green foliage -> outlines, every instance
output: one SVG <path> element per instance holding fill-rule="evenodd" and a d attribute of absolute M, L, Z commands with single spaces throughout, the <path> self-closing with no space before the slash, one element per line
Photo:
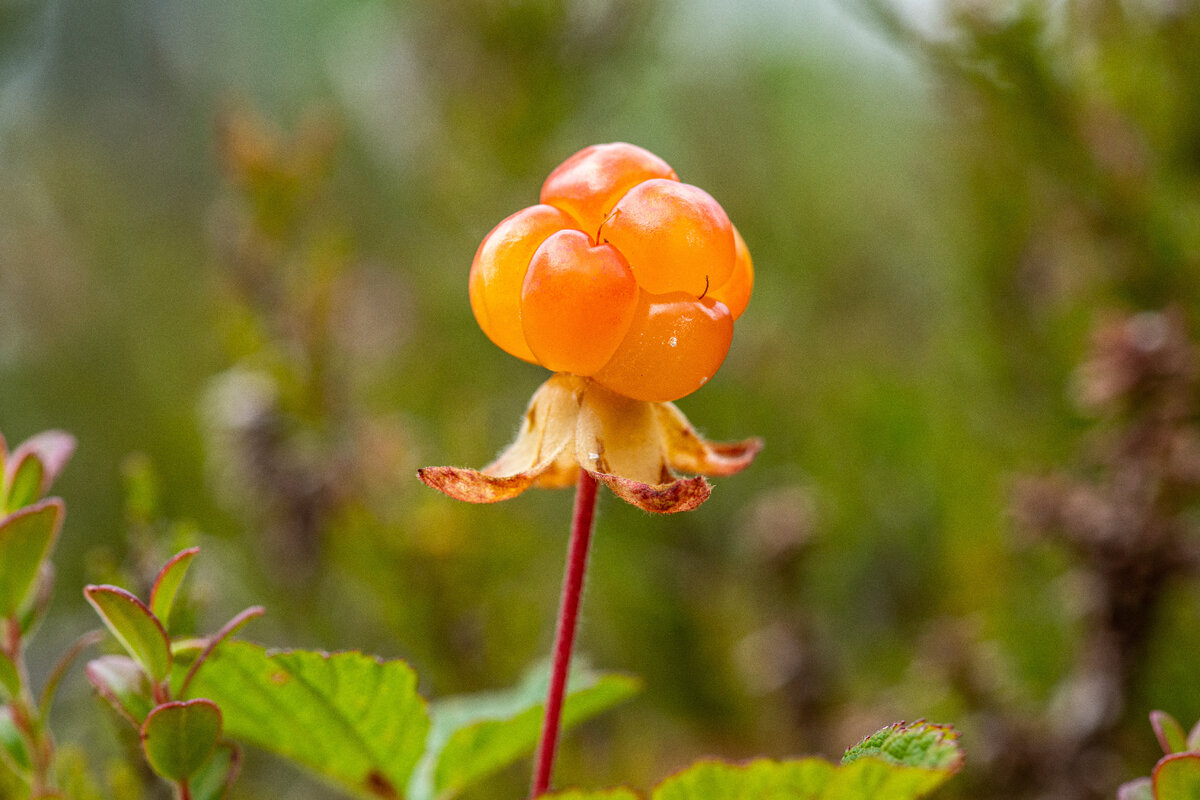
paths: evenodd
<path fill-rule="evenodd" d="M 1118 800 L 1200 800 L 1200 722 L 1187 735 L 1178 721 L 1167 712 L 1157 710 L 1150 713 L 1150 721 L 1165 756 L 1158 761 L 1149 778 L 1141 778 L 1128 782 L 1119 788 Z"/>
<path fill-rule="evenodd" d="M 408 800 L 439 800 L 455 796 L 458 792 L 532 752 L 536 746 L 540 730 L 549 675 L 547 666 L 530 672 L 519 685 L 509 690 L 437 700 L 431 706 L 432 727 L 422 762 L 408 790 Z M 586 669 L 575 669 L 568 683 L 570 690 L 563 707 L 562 729 L 566 730 L 626 700 L 639 690 L 640 682 L 629 676 L 597 673 Z"/>
<path fill-rule="evenodd" d="M 169 675 L 172 659 L 170 643 L 162 624 L 136 596 L 119 587 L 90 585 L 83 590 L 88 601 L 126 651 L 141 667 L 154 682 L 160 682 Z"/>
<path fill-rule="evenodd" d="M 0 619 L 7 619 L 21 611 L 34 585 L 43 561 L 48 557 L 59 531 L 63 509 L 62 501 L 50 499 L 0 518 Z"/>
<path fill-rule="evenodd" d="M 884 728 L 848 749 L 841 760 L 844 765 L 865 757 L 875 757 L 896 765 L 954 772 L 961 768 L 964 756 L 957 743 L 958 733 L 949 726 L 929 724 L 922 720 L 909 725 L 902 722 Z"/>
<path fill-rule="evenodd" d="M 153 691 L 145 670 L 131 658 L 118 655 L 106 655 L 88 662 L 85 670 L 88 680 L 104 699 L 120 714 L 135 727 L 139 727 L 153 708 Z"/>
<path fill-rule="evenodd" d="M 957 735 L 950 727 L 920 723 L 909 725 L 901 723 L 882 729 L 848 750 L 840 767 L 818 757 L 785 761 L 757 760 L 742 765 L 716 761 L 702 761 L 665 780 L 650 793 L 650 800 L 911 800 L 929 795 L 962 768 L 963 755 L 957 744 Z M 623 788 L 606 792 L 562 792 L 549 795 L 556 800 L 624 800 L 637 796 Z"/>
<path fill-rule="evenodd" d="M 199 552 L 199 548 L 193 547 L 182 551 L 171 558 L 159 573 L 153 585 L 149 608 L 152 614 L 163 623 L 164 628 L 168 627 L 171 611 L 176 595 L 192 561 Z"/>
<path fill-rule="evenodd" d="M 302 651 L 269 652 L 261 646 L 243 642 L 229 642 L 215 652 L 189 687 L 189 695 L 209 698 L 223 710 L 226 735 L 286 757 L 358 797 L 390 797 L 405 786 L 422 752 L 429 724 L 424 700 L 416 692 L 416 676 L 408 665 L 398 661 L 383 661 L 357 652 L 321 653 Z"/>
<path fill-rule="evenodd" d="M 140 733 L 142 745 L 147 761 L 157 774 L 169 780 L 179 782 L 187 781 L 204 767 L 216 749 L 222 728 L 221 710 L 213 702 L 203 699 L 163 703 L 152 710 L 143 723 Z"/>
<path fill-rule="evenodd" d="M 0 648 L 0 703 L 18 695 L 21 687 L 21 682 L 18 670 L 11 658 L 4 650 Z"/>
<path fill-rule="evenodd" d="M 1200 800 L 1200 753 L 1176 753 L 1164 757 L 1155 768 L 1152 776 L 1154 796 L 1155 800 Z"/>

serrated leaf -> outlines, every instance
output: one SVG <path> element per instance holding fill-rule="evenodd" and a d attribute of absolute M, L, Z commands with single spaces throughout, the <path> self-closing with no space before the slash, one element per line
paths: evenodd
<path fill-rule="evenodd" d="M 20 693 L 21 681 L 18 669 L 7 653 L 0 649 L 0 700 L 8 699 L 16 696 Z"/>
<path fill-rule="evenodd" d="M 948 726 L 936 725 L 920 721 L 909 725 L 902 722 L 884 728 L 869 736 L 847 750 L 841 762 L 847 764 L 866 756 L 873 756 L 898 765 L 956 771 L 961 767 L 963 755 L 957 744 L 958 733 Z"/>
<path fill-rule="evenodd" d="M 184 550 L 173 556 L 159 572 L 152 587 L 149 609 L 160 620 L 165 627 L 169 625 L 170 613 L 179 588 L 187 572 L 191 562 L 199 552 L 199 547 L 193 547 Z"/>
<path fill-rule="evenodd" d="M 780 762 L 762 759 L 743 764 L 733 764 L 716 761 L 702 761 L 664 781 L 651 793 L 652 800 L 742 800 L 746 798 L 821 798 L 835 771 L 835 766 L 819 757 Z"/>
<path fill-rule="evenodd" d="M 157 774 L 169 780 L 178 782 L 188 780 L 204 766 L 215 750 L 222 731 L 222 714 L 217 705 L 207 698 L 168 702 L 155 707 L 146 718 L 140 732 L 142 747 L 148 762 Z"/>
<path fill-rule="evenodd" d="M 1155 800 L 1200 800 L 1200 753 L 1178 753 L 1166 756 L 1159 761 L 1152 775 Z"/>
<path fill-rule="evenodd" d="M 1150 711 L 1150 721 L 1159 743 L 1166 755 L 1188 751 L 1187 734 L 1177 720 L 1167 712 L 1159 710 Z"/>
<path fill-rule="evenodd" d="M 424 700 L 417 694 L 415 672 L 402 661 L 385 661 L 356 652 L 324 653 L 299 650 L 269 653 L 261 646 L 232 640 L 216 650 L 189 686 L 189 694 L 211 698 L 223 709 L 227 735 L 290 759 L 362 798 L 398 798 L 420 756 L 430 725 Z"/>
<path fill-rule="evenodd" d="M 0 518 L 0 619 L 11 618 L 21 610 L 37 577 L 40 566 L 50 553 L 58 534 L 63 513 L 63 503 L 57 499 L 50 499 Z"/>
<path fill-rule="evenodd" d="M 775 798 L 782 800 L 910 800 L 923 797 L 941 786 L 953 773 L 948 770 L 909 766 L 890 763 L 874 756 L 864 756 L 848 764 L 836 766 L 823 759 L 814 757 L 785 761 L 758 760 L 743 764 L 703 761 L 671 777 L 658 786 L 651 795 L 651 800 L 739 800 Z"/>
<path fill-rule="evenodd" d="M 102 697 L 110 703 L 114 709 L 139 729 L 153 707 L 153 689 L 143 669 L 129 657 L 116 655 L 106 655 L 91 661 L 85 666 L 85 674 L 88 680 Z"/>
<path fill-rule="evenodd" d="M 138 662 L 155 683 L 161 682 L 169 673 L 172 659 L 169 639 L 161 623 L 137 597 L 122 588 L 106 585 L 90 585 L 84 588 L 85 596 L 105 624 L 132 658 Z"/>
<path fill-rule="evenodd" d="M 430 707 L 433 725 L 425 753 L 409 787 L 408 800 L 441 800 L 453 796 L 467 786 L 533 752 L 539 736 L 549 675 L 547 666 L 529 672 L 519 685 L 508 690 L 438 700 Z M 571 690 L 564 702 L 561 728 L 565 730 L 631 697 L 640 690 L 640 682 L 627 675 L 595 673 L 585 669 L 572 670 L 569 682 Z"/>

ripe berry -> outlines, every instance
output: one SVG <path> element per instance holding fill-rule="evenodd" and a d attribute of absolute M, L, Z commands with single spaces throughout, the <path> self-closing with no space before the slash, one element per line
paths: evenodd
<path fill-rule="evenodd" d="M 474 257 L 469 280 L 471 307 L 484 333 L 508 353 L 554 370 L 592 379 L 616 393 L 641 401 L 670 401 L 701 387 L 717 371 L 730 346 L 734 320 L 744 311 L 753 287 L 753 265 L 746 245 L 718 202 L 700 188 L 682 182 L 666 162 L 644 149 L 623 143 L 590 146 L 572 156 L 550 174 L 541 190 L 541 203 L 509 216 L 487 235 Z"/>

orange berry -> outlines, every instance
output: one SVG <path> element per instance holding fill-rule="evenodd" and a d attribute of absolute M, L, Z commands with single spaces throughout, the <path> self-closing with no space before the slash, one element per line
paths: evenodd
<path fill-rule="evenodd" d="M 725 304 L 735 321 L 742 315 L 748 303 L 753 289 L 754 277 L 753 263 L 746 245 L 737 228 L 733 227 L 736 257 L 734 270 L 724 284 L 709 292 L 708 296 Z"/>
<path fill-rule="evenodd" d="M 729 349 L 733 332 L 733 318 L 723 304 L 708 297 L 701 299 L 684 292 L 652 295 L 643 290 L 640 294 L 633 321 L 611 360 L 591 377 L 615 393 L 638 400 L 660 402 L 675 400 L 696 390 L 716 373 Z"/>
<path fill-rule="evenodd" d="M 698 187 L 672 180 L 650 179 L 637 184 L 621 197 L 606 220 L 598 239 L 613 244 L 627 259 L 641 288 L 651 293 L 685 292 L 696 298 L 724 283 L 733 271 L 736 255 L 732 226 L 726 214 L 715 199 Z"/>
<path fill-rule="evenodd" d="M 629 329 L 638 301 L 638 286 L 626 261 L 616 249 L 608 245 L 594 246 L 586 233 L 576 230 L 563 230 L 548 236 L 534 254 L 525 277 L 521 297 L 521 320 L 526 342 L 539 363 L 551 370 L 589 376 L 608 362 Z"/>
<path fill-rule="evenodd" d="M 626 143 L 611 143 L 590 146 L 574 154 L 553 171 L 543 184 L 540 199 L 542 203 L 553 205 L 572 215 L 582 229 L 595 237 L 604 219 L 622 196 L 637 183 L 653 178 L 679 179 L 672 168 L 659 157 L 642 148 Z"/>
<path fill-rule="evenodd" d="M 566 228 L 574 228 L 576 223 L 569 215 L 549 205 L 536 205 L 515 213 L 501 222 L 486 236 L 476 252 L 469 275 L 469 293 L 471 306 L 480 327 L 493 342 L 507 352 L 526 361 L 537 362 L 525 339 L 522 329 L 520 305 L 522 288 L 532 255 L 548 236 Z"/>

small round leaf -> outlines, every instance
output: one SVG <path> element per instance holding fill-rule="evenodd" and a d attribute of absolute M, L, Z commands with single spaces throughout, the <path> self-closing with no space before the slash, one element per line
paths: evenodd
<path fill-rule="evenodd" d="M 177 701 L 161 704 L 149 713 L 141 729 L 142 747 L 148 762 L 157 774 L 171 781 L 183 781 L 188 779 L 205 765 L 214 752 L 222 731 L 222 715 L 218 706 L 207 698 L 185 701 Z"/>

